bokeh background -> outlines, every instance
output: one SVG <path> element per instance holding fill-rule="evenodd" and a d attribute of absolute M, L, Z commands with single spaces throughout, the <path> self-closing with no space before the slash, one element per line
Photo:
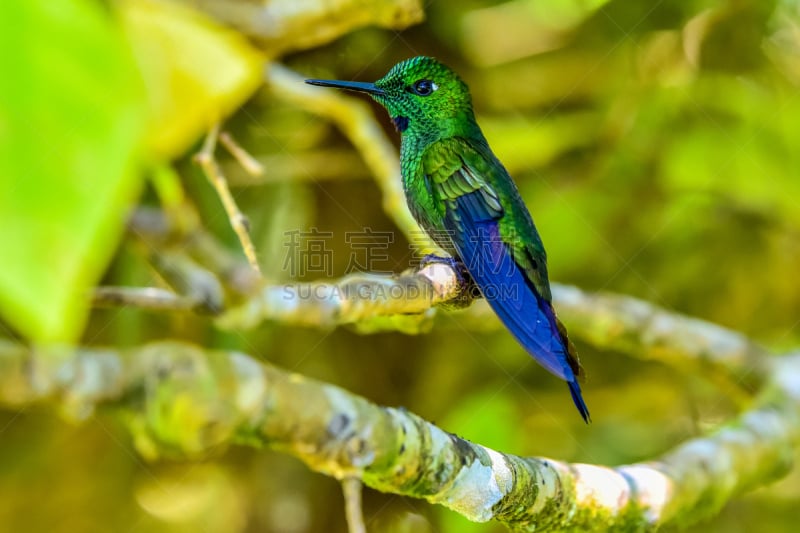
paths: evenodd
<path fill-rule="evenodd" d="M 402 31 L 365 26 L 317 48 L 282 52 L 276 59 L 306 77 L 372 81 L 382 76 L 395 62 L 416 55 L 433 55 L 457 70 L 471 88 L 478 120 L 495 152 L 515 178 L 547 246 L 551 279 L 587 290 L 620 292 L 737 330 L 780 352 L 800 345 L 800 95 L 800 6 L 791 0 L 511 0 L 507 2 L 432 0 L 424 1 L 425 21 Z M 530 360 L 510 336 L 501 330 L 480 331 L 454 313 L 440 315 L 432 332 L 414 337 L 394 332 L 363 336 L 346 328 L 324 330 L 268 325 L 242 335 L 219 332 L 206 317 L 162 315 L 122 309 L 93 311 L 82 341 L 94 345 L 128 346 L 168 337 L 239 349 L 287 369 L 340 386 L 380 404 L 405 407 L 453 433 L 503 451 L 609 465 L 647 460 L 733 416 L 738 408 L 703 375 L 686 375 L 656 362 L 649 363 L 577 343 L 588 377 L 583 389 L 595 423 L 583 425 L 563 384 Z M 256 532 L 345 532 L 341 491 L 335 480 L 312 473 L 291 456 L 236 446 L 199 461 L 146 463 L 135 453 L 123 421 L 109 410 L 78 426 L 65 423 L 53 409 L 0 410 L 0 522 L 4 531 Z M 332 232 L 326 243 L 333 277 L 347 273 L 354 253 L 346 232 L 393 232 L 376 270 L 402 272 L 414 258 L 409 244 L 382 210 L 379 189 L 353 147 L 331 123 L 291 104 L 279 91 L 264 86 L 231 115 L 225 127 L 266 166 L 266 177 L 254 180 L 223 160 L 242 210 L 247 214 L 265 274 L 273 280 L 318 279 L 321 273 L 287 271 L 290 232 Z M 794 473 L 782 481 L 735 500 L 717 516 L 689 531 L 792 531 L 796 528 L 800 475 Z M 365 490 L 365 514 L 370 532 L 502 532 L 500 526 L 471 524 L 454 513 L 422 502 Z M 216 195 L 189 158 L 199 144 L 174 161 L 191 200 L 197 204 L 204 224 L 236 251 L 238 246 Z M 137 250 L 123 242 L 104 277 L 104 283 L 145 285 L 158 283 Z M 380 125 L 397 141 L 383 110 L 371 103 Z M 156 195 L 146 187 L 141 202 L 154 204 Z M 227 2 L 254 9 L 255 2 Z M 113 14 L 118 3 L 101 4 Z"/>

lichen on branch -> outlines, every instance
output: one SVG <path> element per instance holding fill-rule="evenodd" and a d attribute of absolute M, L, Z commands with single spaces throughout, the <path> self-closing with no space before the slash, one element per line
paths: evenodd
<path fill-rule="evenodd" d="M 667 524 L 686 524 L 713 513 L 733 496 L 779 478 L 789 470 L 800 436 L 800 353 L 775 360 L 769 380 L 755 407 L 707 437 L 691 440 L 653 461 L 613 468 L 507 454 L 459 438 L 405 410 L 379 406 L 342 389 L 263 364 L 242 353 L 205 349 L 181 342 L 160 342 L 127 350 L 43 347 L 32 349 L 9 342 L 0 342 L 0 402 L 17 406 L 47 402 L 56 404 L 81 419 L 103 404 L 121 410 L 130 427 L 138 450 L 148 458 L 162 456 L 195 458 L 230 443 L 266 446 L 297 456 L 313 469 L 340 479 L 357 477 L 378 490 L 424 499 L 448 507 L 475 521 L 498 520 L 520 531 L 620 528 L 639 530 Z"/>

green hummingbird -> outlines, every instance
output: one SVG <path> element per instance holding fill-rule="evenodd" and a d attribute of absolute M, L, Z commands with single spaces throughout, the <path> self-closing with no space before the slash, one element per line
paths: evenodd
<path fill-rule="evenodd" d="M 366 93 L 386 108 L 401 137 L 401 172 L 405 194 L 411 213 L 432 239 L 463 266 L 501 320 L 526 351 L 550 372 L 567 382 L 574 402 L 586 423 L 591 420 L 577 380 L 584 375 L 574 347 L 568 338 L 566 330 L 554 313 L 546 263 L 546 253 L 540 236 L 511 176 L 492 152 L 475 118 L 468 86 L 450 69 L 431 57 L 419 56 L 398 63 L 381 79 L 373 83 L 310 79 L 305 81 L 313 85 L 333 87 Z"/>

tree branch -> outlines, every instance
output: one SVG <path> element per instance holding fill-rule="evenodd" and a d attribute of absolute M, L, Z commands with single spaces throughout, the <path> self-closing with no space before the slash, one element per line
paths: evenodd
<path fill-rule="evenodd" d="M 698 371 L 713 378 L 733 393 L 741 395 L 740 384 L 748 381 L 752 389 L 763 379 L 769 368 L 769 354 L 764 348 L 738 333 L 707 322 L 667 311 L 642 300 L 608 293 L 592 294 L 572 286 L 553 284 L 554 303 L 560 316 L 574 336 L 599 348 L 615 350 L 643 359 L 661 361 L 686 371 Z M 355 273 L 334 281 L 267 285 L 253 293 L 243 304 L 228 310 L 219 318 L 217 324 L 224 329 L 249 329 L 267 321 L 304 326 L 330 327 L 337 325 L 352 325 L 361 333 L 395 330 L 413 334 L 431 330 L 435 307 L 457 302 L 464 306 L 466 290 L 450 266 L 434 262 L 415 272 L 410 271 L 397 276 Z M 466 322 L 465 326 L 483 330 L 500 328 L 500 323 L 484 300 L 458 313 Z"/>
<path fill-rule="evenodd" d="M 240 306 L 230 309 L 218 319 L 218 325 L 227 329 L 246 329 L 254 327 L 267 320 L 296 325 L 326 327 L 345 324 L 361 324 L 366 327 L 377 318 L 396 317 L 400 315 L 429 315 L 433 307 L 459 298 L 463 289 L 451 268 L 442 264 L 431 264 L 416 272 L 408 272 L 395 276 L 361 273 L 352 274 L 331 282 L 292 283 L 283 285 L 266 285 Z M 385 329 L 395 329 L 392 322 L 384 322 Z"/>
<path fill-rule="evenodd" d="M 229 442 L 271 447 L 299 457 L 312 469 L 338 478 L 357 477 L 378 490 L 421 498 L 450 508 L 475 521 L 498 520 L 518 530 L 636 528 L 668 524 L 687 524 L 714 513 L 733 496 L 778 478 L 788 471 L 800 439 L 800 353 L 774 361 L 767 385 L 754 408 L 707 437 L 691 440 L 654 461 L 612 468 L 505 454 L 459 438 L 402 409 L 381 407 L 339 388 L 291 374 L 237 352 L 213 351 L 178 342 L 160 342 L 126 351 L 45 347 L 35 349 L 0 341 L 0 402 L 17 406 L 48 401 L 59 404 L 79 419 L 87 416 L 99 405 L 110 403 L 126 413 L 137 448 L 146 456 L 196 457 Z"/>

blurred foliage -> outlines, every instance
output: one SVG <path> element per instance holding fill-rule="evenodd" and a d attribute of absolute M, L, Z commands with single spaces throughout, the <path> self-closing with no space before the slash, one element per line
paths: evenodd
<path fill-rule="evenodd" d="M 74 339 L 84 326 L 88 303 L 85 296 L 104 270 L 123 228 L 124 218 L 119 215 L 139 191 L 135 158 L 143 128 L 141 98 L 144 92 L 133 68 L 133 61 L 120 34 L 109 25 L 98 5 L 82 2 L 57 6 L 45 1 L 3 2 L 0 12 L 3 22 L 0 37 L 2 77 L 0 84 L 0 197 L 0 248 L 7 259 L 0 270 L 0 313 L 23 334 L 41 340 Z"/>
<path fill-rule="evenodd" d="M 148 88 L 149 119 L 147 141 L 153 157 L 170 158 L 181 155 L 196 141 L 199 132 L 208 131 L 212 125 L 239 107 L 261 84 L 264 56 L 240 34 L 221 26 L 203 14 L 181 5 L 150 0 L 124 0 L 119 3 L 119 15 L 122 26 L 136 56 L 141 73 Z"/>
<path fill-rule="evenodd" d="M 84 327 L 88 310 L 87 294 L 98 281 L 116 247 L 129 209 L 133 206 L 142 187 L 145 165 L 182 154 L 203 131 L 242 103 L 260 85 L 263 57 L 239 34 L 221 27 L 200 13 L 175 5 L 146 0 L 121 0 L 117 5 L 122 28 L 93 0 L 58 3 L 41 0 L 3 2 L 3 80 L 0 91 L 0 171 L 9 178 L 0 181 L 0 248 L 13 259 L 0 268 L 0 314 L 22 334 L 35 341 L 75 341 Z"/>
<path fill-rule="evenodd" d="M 534 1 L 439 0 L 426 6 L 427 21 L 401 33 L 372 27 L 355 31 L 326 46 L 284 57 L 290 67 L 310 77 L 375 80 L 398 60 L 418 54 L 435 55 L 459 71 L 472 89 L 477 115 L 496 153 L 516 178 L 548 248 L 552 278 L 584 288 L 622 292 L 737 329 L 778 349 L 800 345 L 798 273 L 800 266 L 800 8 L 790 0 Z M 127 345 L 167 336 L 241 349 L 298 372 L 331 382 L 384 404 L 405 406 L 454 433 L 508 452 L 612 464 L 643 460 L 730 417 L 734 406 L 702 377 L 681 375 L 668 368 L 578 346 L 589 377 L 584 389 L 595 423 L 586 428 L 573 411 L 565 386 L 530 361 L 507 333 L 467 331 L 456 314 L 443 317 L 438 328 L 424 336 L 288 329 L 276 324 L 245 335 L 218 332 L 204 317 L 156 316 L 131 309 L 93 311 L 83 339 L 89 344 Z M 117 29 L 93 1 L 76 2 L 68 31 L 81 41 L 40 25 L 52 18 L 54 2 L 3 3 L 2 31 L 3 66 L 12 59 L 28 66 L 26 77 L 0 80 L 0 169 L 14 180 L 0 179 L 0 246 L 8 257 L 22 253 L 21 239 L 41 244 L 52 261 L 7 262 L 0 269 L 0 307 L 7 322 L 29 334 L 22 327 L 17 302 L 25 301 L 63 318 L 57 327 L 72 328 L 50 298 L 86 285 L 113 251 L 111 234 L 120 231 L 120 212 L 136 199 L 128 172 L 137 136 L 136 83 Z M 51 413 L 0 413 L 0 519 L 10 529 L 61 531 L 345 531 L 339 486 L 283 455 L 236 448 L 206 462 L 184 465 L 143 463 L 133 452 L 117 419 L 101 416 L 78 429 L 63 425 Z M 332 275 L 343 275 L 351 259 L 347 231 L 392 231 L 377 188 L 347 142 L 329 124 L 283 103 L 281 94 L 266 87 L 231 117 L 226 127 L 256 156 L 270 163 L 263 183 L 229 170 L 269 279 L 286 280 L 287 231 L 331 230 Z M 241 62 L 241 82 L 218 110 L 222 115 L 247 97 L 258 51 L 206 20 L 179 33 L 168 17 L 138 25 L 142 40 L 184 36 L 172 46 L 148 44 L 137 56 L 142 70 L 157 69 L 171 52 L 187 53 L 189 68 L 209 67 L 199 83 L 206 90 L 235 76 L 234 62 L 213 60 L 228 46 Z M 800 473 L 737 501 L 696 531 L 792 531 L 800 490 Z M 455 514 L 417 502 L 367 491 L 364 506 L 372 531 L 500 531 L 496 526 L 467 524 Z M 204 222 L 235 249 L 237 244 L 216 196 L 187 155 L 176 163 L 190 198 L 199 205 Z M 152 285 L 151 271 L 133 249 L 123 245 L 106 274 L 106 283 Z M 151 127 L 147 142 L 168 134 L 161 127 L 186 128 L 160 153 L 172 155 L 202 135 L 207 109 L 179 124 L 171 120 Z M 381 270 L 406 269 L 413 253 L 398 232 Z M 56 249 L 36 230 L 55 220 L 75 240 L 66 250 Z M 167 106 L 208 104 L 189 84 Z M 75 183 L 91 184 L 87 201 L 74 197 L 62 188 Z M 27 136 L 9 139 L 7 124 L 30 123 Z M 74 164 L 54 149 L 64 146 L 86 155 Z M 85 258 L 80 276 L 74 275 L 73 253 Z M 37 31 L 14 30 L 23 20 L 35 20 Z M 92 67 L 80 77 L 67 69 L 73 63 Z M 392 131 L 383 110 L 374 105 L 380 124 Z M 231 0 L 237 13 L 254 2 Z M 106 103 L 93 113 L 86 100 Z M 143 202 L 155 202 L 156 194 L 147 190 Z M 80 214 L 70 224 L 67 207 Z"/>

